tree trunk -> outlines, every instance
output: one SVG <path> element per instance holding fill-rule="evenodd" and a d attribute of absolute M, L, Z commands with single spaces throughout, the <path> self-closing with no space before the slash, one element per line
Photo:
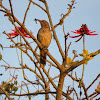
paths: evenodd
<path fill-rule="evenodd" d="M 61 74 L 63 73 L 61 71 L 60 76 L 58 86 L 57 91 L 56 100 L 61 100 L 62 92 L 63 86 L 65 75 Z"/>
<path fill-rule="evenodd" d="M 49 100 L 49 94 L 45 94 L 45 100 Z"/>
<path fill-rule="evenodd" d="M 45 92 L 48 92 L 49 90 L 48 86 L 49 87 L 48 81 L 46 85 L 45 86 L 45 90 L 46 88 Z M 45 100 L 49 100 L 49 94 L 45 94 Z"/>

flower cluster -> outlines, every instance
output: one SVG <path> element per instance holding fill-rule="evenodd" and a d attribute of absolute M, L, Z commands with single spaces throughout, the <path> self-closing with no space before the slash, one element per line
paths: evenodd
<path fill-rule="evenodd" d="M 17 29 L 13 30 L 14 29 L 10 29 L 14 32 L 12 33 L 8 33 L 7 35 L 11 36 L 13 38 L 17 37 L 17 36 L 21 34 L 17 31 Z M 21 33 L 23 33 L 24 36 L 28 38 L 31 38 L 25 31 L 22 27 L 18 27 L 18 28 L 19 29 Z M 8 37 L 8 39 L 9 39 L 9 38 Z"/>
<path fill-rule="evenodd" d="M 79 30 L 71 31 L 72 32 L 76 34 L 80 34 L 76 36 L 70 36 L 70 38 L 74 38 L 81 37 L 79 39 L 74 42 L 78 42 L 84 35 L 91 35 L 89 36 L 99 35 L 97 34 L 90 34 L 95 32 L 97 31 L 93 31 L 89 30 L 86 24 L 82 24 L 81 28 Z"/>

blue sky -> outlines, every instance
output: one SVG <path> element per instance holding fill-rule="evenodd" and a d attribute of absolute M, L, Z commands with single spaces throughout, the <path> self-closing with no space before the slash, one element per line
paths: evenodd
<path fill-rule="evenodd" d="M 65 31 L 66 35 L 68 32 L 72 35 L 74 35 L 75 34 L 70 32 L 80 28 L 82 24 L 87 24 L 88 28 L 93 31 L 96 31 L 97 34 L 99 34 L 98 36 L 86 36 L 85 45 L 86 43 L 86 48 L 90 53 L 100 49 L 100 11 L 100 0 L 77 0 L 75 5 L 74 5 L 75 7 L 69 15 L 65 20 L 64 23 L 65 27 Z M 48 17 L 47 16 L 41 9 L 36 6 L 32 4 L 31 5 L 31 6 L 27 16 L 25 25 L 27 29 L 32 31 L 35 38 L 40 27 L 39 23 L 36 24 L 34 20 L 36 18 L 40 19 L 44 19 L 48 21 Z M 48 0 L 48 3 L 51 16 L 52 20 L 54 25 L 59 22 L 60 18 L 61 20 L 61 16 L 62 12 L 64 15 L 67 11 L 68 6 L 66 5 L 70 3 L 70 0 Z M 93 60 L 89 61 L 88 65 L 85 68 L 84 82 L 85 82 L 87 86 L 92 82 L 100 72 L 100 55 L 97 55 Z M 5 30 L 8 33 L 12 31 L 10 30 L 15 28 L 14 27 L 8 20 L 8 18 L 3 16 L 3 13 L 0 12 L 0 43 L 5 46 L 7 46 L 10 44 L 12 44 L 2 32 Z M 18 18 L 18 20 L 22 22 L 23 20 L 24 14 L 28 5 L 28 0 L 13 0 L 14 15 Z M 16 49 L 4 49 L 3 52 L 0 48 L 0 52 L 2 53 L 3 57 L 3 59 L 13 66 L 18 66 L 19 63 L 15 63 L 19 61 L 18 60 L 17 55 L 15 55 L 16 51 Z M 79 55 L 79 53 L 82 53 L 82 40 L 79 42 L 77 43 L 73 42 L 77 39 L 68 39 L 67 43 L 71 42 L 72 40 L 72 44 L 70 48 L 69 55 L 67 56 L 73 57 L 72 50 L 75 49 Z M 49 52 L 60 62 L 61 62 L 61 57 L 59 53 L 57 53 L 58 51 L 58 47 L 57 49 L 55 41 L 53 38 L 51 44 L 49 48 Z M 62 30 L 62 26 L 58 26 L 55 30 L 56 30 L 57 35 L 63 49 L 64 51 L 64 35 Z M 8 74 L 9 71 L 6 71 L 3 76 L 3 77 L 4 78 L 0 77 L 0 80 L 6 80 L 6 78 Z M 81 75 L 81 72 L 82 66 L 74 70 L 76 71 L 78 75 Z M 100 77 L 99 80 L 93 86 L 89 92 L 93 91 L 96 87 L 99 81 L 100 81 Z M 3 0 L 4 5 L 9 9 L 9 3 L 5 0 Z M 42 6 L 44 7 L 43 3 L 36 1 L 38 3 Z M 25 62 L 29 59 L 24 59 L 24 62 L 27 63 L 29 62 Z M 2 72 L 4 72 L 6 70 L 2 68 Z M 2 61 L 0 63 L 1 65 L 4 64 Z M 28 39 L 28 41 L 32 42 L 33 41 Z M 36 97 L 33 99 L 35 100 L 38 98 Z M 15 41 L 18 39 L 14 39 Z M 57 72 L 54 73 L 58 73 L 58 70 Z M 50 73 L 53 74 L 53 72 Z M 14 61 L 13 59 L 14 57 Z"/>

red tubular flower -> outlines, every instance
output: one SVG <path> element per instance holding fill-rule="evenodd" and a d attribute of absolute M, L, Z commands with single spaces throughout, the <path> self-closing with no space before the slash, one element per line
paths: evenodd
<path fill-rule="evenodd" d="M 81 28 L 79 30 L 71 31 L 72 32 L 76 34 L 80 34 L 76 36 L 70 36 L 70 38 L 74 38 L 81 37 L 79 39 L 74 42 L 78 42 L 83 36 L 84 35 L 91 35 L 89 36 L 99 35 L 97 34 L 90 34 L 95 32 L 97 31 L 93 31 L 89 30 L 86 24 L 82 24 Z"/>
<path fill-rule="evenodd" d="M 14 32 L 12 33 L 8 33 L 7 35 L 11 36 L 13 38 L 17 37 L 17 36 L 21 34 L 17 31 L 17 29 L 14 30 L 10 29 Z M 25 37 L 30 38 L 31 38 L 25 31 L 22 27 L 18 27 L 18 29 L 22 32 Z M 9 37 L 8 39 L 10 39 Z"/>

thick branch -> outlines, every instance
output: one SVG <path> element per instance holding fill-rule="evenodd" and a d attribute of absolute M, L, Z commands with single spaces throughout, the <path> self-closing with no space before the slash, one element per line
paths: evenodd
<path fill-rule="evenodd" d="M 54 37 L 56 41 L 57 45 L 62 56 L 62 58 L 65 58 L 65 56 L 60 44 L 55 31 L 53 25 L 51 17 L 49 11 L 48 5 L 46 1 L 46 0 L 45 1 L 45 5 L 48 17 L 50 22 L 51 28 L 53 32 Z"/>
<path fill-rule="evenodd" d="M 60 73 L 59 81 L 57 91 L 56 100 L 61 100 L 62 91 L 63 87 L 64 79 L 65 78 L 64 74 Z"/>
<path fill-rule="evenodd" d="M 85 58 L 82 60 L 76 63 L 69 68 L 65 70 L 64 74 L 67 74 L 74 69 L 83 64 L 84 64 L 87 58 L 88 57 Z M 97 52 L 91 53 L 89 55 L 90 57 L 94 57 L 100 53 L 100 50 L 95 51 Z"/>
<path fill-rule="evenodd" d="M 57 87 L 53 81 L 53 80 L 49 75 L 47 71 L 46 72 L 45 68 L 43 68 L 43 72 L 45 73 L 48 78 L 50 82 L 57 91 Z M 62 95 L 69 99 L 70 100 L 72 100 L 72 98 L 68 95 L 66 93 L 62 92 Z"/>

